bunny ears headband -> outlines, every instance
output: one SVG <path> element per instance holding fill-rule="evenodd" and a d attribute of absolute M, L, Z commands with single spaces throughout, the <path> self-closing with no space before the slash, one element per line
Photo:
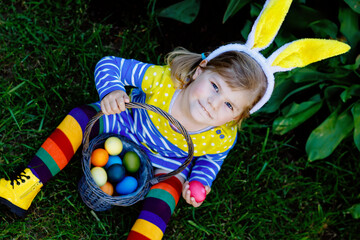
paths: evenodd
<path fill-rule="evenodd" d="M 269 46 L 273 41 L 290 7 L 292 0 L 266 0 L 264 7 L 256 20 L 245 44 L 230 44 L 222 46 L 215 50 L 206 57 L 207 62 L 224 52 L 235 51 L 244 52 L 254 59 L 262 68 L 267 79 L 267 88 L 265 94 L 255 106 L 250 110 L 250 114 L 254 113 L 262 107 L 270 98 L 274 88 L 274 72 L 289 71 L 297 67 L 303 67 L 309 64 L 347 52 L 351 47 L 346 44 L 335 40 L 317 39 L 302 39 L 291 42 L 284 45 L 271 54 L 267 59 L 259 52 Z"/>

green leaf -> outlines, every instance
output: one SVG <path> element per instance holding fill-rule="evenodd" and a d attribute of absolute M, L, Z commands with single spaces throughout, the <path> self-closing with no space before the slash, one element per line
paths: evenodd
<path fill-rule="evenodd" d="M 316 82 L 312 82 L 314 83 L 310 83 L 303 86 L 299 87 L 296 88 L 285 96 L 282 100 L 282 102 L 285 102 L 288 98 L 297 93 L 300 92 L 304 91 L 316 85 L 318 85 L 318 83 Z"/>
<path fill-rule="evenodd" d="M 350 213 L 352 214 L 353 218 L 358 219 L 360 218 L 360 204 L 356 204 L 352 206 L 349 210 Z"/>
<path fill-rule="evenodd" d="M 351 65 L 345 65 L 344 67 L 345 69 L 354 70 L 358 69 L 360 66 L 360 56 L 359 54 L 356 58 L 355 63 Z"/>
<path fill-rule="evenodd" d="M 193 22 L 196 18 L 199 12 L 200 8 L 200 0 L 184 0 L 184 1 L 174 4 L 162 10 L 159 14 L 160 17 L 164 17 L 171 18 L 184 23 L 189 24 Z"/>
<path fill-rule="evenodd" d="M 352 86 L 347 88 L 346 90 L 342 92 L 340 96 L 342 100 L 344 103 L 348 101 L 348 100 L 354 98 L 352 97 L 356 97 L 360 98 L 360 85 L 358 84 L 356 85 L 352 85 Z"/>
<path fill-rule="evenodd" d="M 350 114 L 349 111 L 345 111 L 339 115 L 339 111 L 335 111 L 322 123 L 314 130 L 313 130 L 308 139 L 306 145 L 306 151 L 308 155 L 308 160 L 311 161 L 322 159 L 329 156 L 340 143 L 343 139 L 349 135 L 354 127 L 353 119 Z"/>
<path fill-rule="evenodd" d="M 296 69 L 294 72 L 293 79 L 295 83 L 309 82 L 309 81 L 313 82 L 314 81 L 320 81 L 325 80 L 329 78 L 329 75 L 325 73 L 320 72 L 310 68 L 299 68 L 301 69 Z"/>
<path fill-rule="evenodd" d="M 241 36 L 245 39 L 247 39 L 248 36 L 252 27 L 253 23 L 251 21 L 247 20 L 246 21 L 242 30 L 241 31 Z"/>
<path fill-rule="evenodd" d="M 351 46 L 355 47 L 358 43 L 360 40 L 359 26 L 358 21 L 359 21 L 359 17 L 355 12 L 348 8 L 341 8 L 339 11 L 339 20 L 341 24 L 340 27 L 340 31 L 347 39 Z"/>
<path fill-rule="evenodd" d="M 334 39 L 336 39 L 337 38 L 338 28 L 336 24 L 331 21 L 327 19 L 323 19 L 314 22 L 309 25 L 309 26 L 317 36 L 317 37 L 328 38 L 328 36 L 329 36 Z"/>
<path fill-rule="evenodd" d="M 360 152 L 360 102 L 358 101 L 352 108 L 351 110 L 352 112 L 354 123 L 354 128 L 355 126 L 354 133 L 354 140 L 355 144 Z"/>
<path fill-rule="evenodd" d="M 348 87 L 343 85 L 332 85 L 327 87 L 326 87 L 324 91 L 324 99 L 325 99 L 329 109 L 331 112 L 336 110 L 338 107 L 338 106 L 342 105 L 341 97 L 341 93 L 345 90 L 349 88 Z"/>
<path fill-rule="evenodd" d="M 320 11 L 307 6 L 302 4 L 296 5 L 294 2 L 291 8 L 291 10 L 286 17 L 286 21 L 284 23 L 286 29 L 291 29 L 304 30 L 308 29 L 309 25 L 313 22 L 324 18 L 324 14 Z"/>
<path fill-rule="evenodd" d="M 279 110 L 281 104 L 284 98 L 287 94 L 289 92 L 296 88 L 295 84 L 286 77 L 282 77 L 282 75 L 278 74 L 278 77 L 276 81 L 274 90 L 272 95 L 269 101 L 264 107 L 259 110 L 259 112 L 270 113 L 272 113 L 278 110 Z"/>
<path fill-rule="evenodd" d="M 354 11 L 360 14 L 360 1 L 358 0 L 345 0 L 345 1 L 352 9 Z"/>
<path fill-rule="evenodd" d="M 225 23 L 229 17 L 233 16 L 236 13 L 248 3 L 251 1 L 249 0 L 230 0 L 223 18 L 223 23 Z"/>
<path fill-rule="evenodd" d="M 309 101 L 298 104 L 296 103 L 292 103 L 289 108 L 289 111 L 283 116 L 276 118 L 273 123 L 273 130 L 277 133 L 282 135 L 297 127 L 308 119 L 316 113 L 320 109 L 322 105 L 322 102 L 319 97 L 319 99 L 315 101 Z"/>

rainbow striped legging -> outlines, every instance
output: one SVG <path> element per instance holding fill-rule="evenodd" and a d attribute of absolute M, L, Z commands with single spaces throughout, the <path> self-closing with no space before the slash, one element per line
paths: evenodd
<path fill-rule="evenodd" d="M 32 171 L 41 181 L 44 184 L 63 169 L 69 162 L 77 150 L 81 145 L 85 128 L 89 120 L 100 110 L 99 103 L 95 103 L 75 108 L 69 112 L 69 113 L 49 137 L 45 141 L 29 163 L 28 166 Z M 127 239 L 162 239 L 167 225 L 180 197 L 182 191 L 183 177 L 175 176 L 167 180 L 157 184 L 152 187 L 143 202 L 143 208 L 139 216 L 129 234 Z M 103 122 L 99 121 L 93 126 L 90 136 L 92 138 L 97 135 L 104 132 Z"/>

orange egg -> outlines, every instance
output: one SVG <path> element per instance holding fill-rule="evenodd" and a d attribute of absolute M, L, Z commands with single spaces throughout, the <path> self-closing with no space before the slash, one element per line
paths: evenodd
<path fill-rule="evenodd" d="M 114 192 L 114 188 L 113 186 L 110 182 L 106 182 L 105 185 L 104 185 L 101 187 L 100 187 L 102 191 L 111 196 L 111 194 L 112 196 Z"/>
<path fill-rule="evenodd" d="M 102 148 L 98 148 L 93 151 L 91 157 L 91 161 L 92 165 L 99 167 L 101 167 L 105 166 L 108 161 L 109 157 L 109 155 L 106 150 Z"/>

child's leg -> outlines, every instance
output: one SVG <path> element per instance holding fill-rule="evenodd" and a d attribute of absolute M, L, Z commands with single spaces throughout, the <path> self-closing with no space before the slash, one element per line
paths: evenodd
<path fill-rule="evenodd" d="M 85 105 L 74 109 L 69 112 L 69 113 L 51 135 L 47 138 L 28 165 L 31 170 L 40 180 L 44 184 L 52 177 L 61 171 L 68 163 L 82 143 L 83 135 L 85 131 L 85 128 L 89 120 L 99 111 L 91 105 Z M 98 121 L 92 129 L 92 134 L 95 135 L 99 134 Z"/>
<path fill-rule="evenodd" d="M 178 202 L 182 192 L 182 186 L 184 182 L 184 178 L 178 176 L 174 176 L 166 180 L 157 184 L 152 187 L 144 200 L 143 208 L 139 216 L 131 230 L 129 234 L 127 239 L 137 239 L 135 240 L 149 239 L 153 240 L 158 239 L 162 239 L 167 225 L 174 210 Z M 160 175 L 166 173 L 163 171 L 157 170 L 155 175 Z"/>
<path fill-rule="evenodd" d="M 86 105 L 74 109 L 68 114 L 56 129 L 46 140 L 29 163 L 27 167 L 22 172 L 14 173 L 10 180 L 0 179 L 0 203 L 7 205 L 11 211 L 20 216 L 24 216 L 32 201 L 45 183 L 52 177 L 65 167 L 81 144 L 83 135 L 87 123 L 97 112 L 99 109 L 92 105 Z M 99 124 L 92 129 L 92 135 L 99 133 Z"/>

